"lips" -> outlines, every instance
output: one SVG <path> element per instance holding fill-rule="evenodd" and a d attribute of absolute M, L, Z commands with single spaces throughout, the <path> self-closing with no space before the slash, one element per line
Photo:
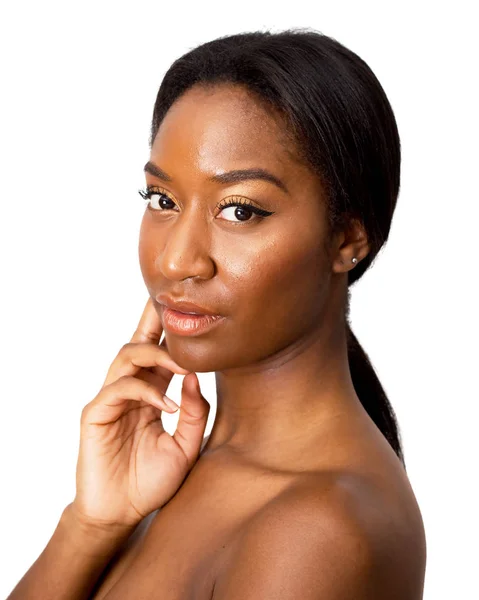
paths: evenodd
<path fill-rule="evenodd" d="M 221 316 L 216 312 L 207 308 L 191 302 L 184 300 L 174 300 L 165 294 L 158 294 L 156 297 L 157 302 L 166 306 L 171 309 L 185 314 L 200 315 Z"/>
<path fill-rule="evenodd" d="M 225 317 L 221 316 L 190 314 L 184 313 L 171 309 L 165 305 L 162 305 L 162 323 L 166 331 L 172 334 L 183 336 L 200 336 L 218 327 L 220 323 L 224 321 Z"/>

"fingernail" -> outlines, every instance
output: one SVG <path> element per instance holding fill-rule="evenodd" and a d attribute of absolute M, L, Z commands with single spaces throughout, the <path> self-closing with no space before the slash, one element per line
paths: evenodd
<path fill-rule="evenodd" d="M 163 395 L 163 398 L 166 404 L 171 408 L 175 410 L 179 409 L 181 407 L 166 395 Z"/>

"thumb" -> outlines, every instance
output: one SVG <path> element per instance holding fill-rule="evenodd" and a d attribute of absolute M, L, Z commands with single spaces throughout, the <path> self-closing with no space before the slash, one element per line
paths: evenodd
<path fill-rule="evenodd" d="M 187 458 L 190 468 L 198 457 L 201 447 L 210 409 L 210 405 L 201 393 L 198 377 L 193 371 L 184 377 L 182 385 L 181 400 L 181 404 L 178 423 L 173 438 L 183 451 Z"/>

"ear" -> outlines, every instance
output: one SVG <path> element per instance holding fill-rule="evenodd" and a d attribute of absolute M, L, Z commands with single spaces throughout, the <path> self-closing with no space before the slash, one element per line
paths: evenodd
<path fill-rule="evenodd" d="M 334 273 L 344 273 L 355 267 L 359 262 L 367 256 L 370 251 L 370 247 L 364 227 L 360 221 L 356 219 L 352 219 L 346 229 L 344 229 L 338 234 L 335 247 L 333 249 L 333 260 L 332 269 Z M 354 257 L 358 260 L 356 263 L 351 262 Z"/>

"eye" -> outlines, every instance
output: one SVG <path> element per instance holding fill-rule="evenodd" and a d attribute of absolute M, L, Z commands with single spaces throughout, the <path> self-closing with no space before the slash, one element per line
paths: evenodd
<path fill-rule="evenodd" d="M 221 214 L 229 211 L 226 209 L 236 209 L 230 211 L 230 215 L 240 220 L 237 221 L 228 221 L 233 223 L 248 222 L 254 221 L 268 216 L 275 213 L 264 210 L 256 206 L 250 201 L 241 197 L 231 197 L 218 204 L 217 208 L 222 209 Z M 175 203 L 170 196 L 156 187 L 147 187 L 147 190 L 139 190 L 139 193 L 146 203 L 148 210 L 159 212 L 164 212 L 173 208 L 169 205 Z M 153 208 L 157 201 L 159 208 Z M 250 219 L 252 213 L 255 215 L 255 219 Z M 227 221 L 229 219 L 221 219 Z"/>
<path fill-rule="evenodd" d="M 272 212 L 261 209 L 248 200 L 240 197 L 233 197 L 227 199 L 219 204 L 218 208 L 222 208 L 221 215 L 231 209 L 230 214 L 239 220 L 239 222 L 247 222 L 253 220 L 247 216 L 253 214 L 257 216 L 253 221 L 270 215 L 274 213 Z"/>
<path fill-rule="evenodd" d="M 172 199 L 166 194 L 156 189 L 150 187 L 145 190 L 139 190 L 139 193 L 144 200 L 148 208 L 156 202 L 163 203 L 166 198 L 167 203 L 168 202 L 174 203 Z M 153 208 L 152 210 L 160 211 L 161 212 L 163 208 Z M 168 205 L 165 209 L 169 209 Z M 159 205 L 162 207 L 162 204 Z"/>

